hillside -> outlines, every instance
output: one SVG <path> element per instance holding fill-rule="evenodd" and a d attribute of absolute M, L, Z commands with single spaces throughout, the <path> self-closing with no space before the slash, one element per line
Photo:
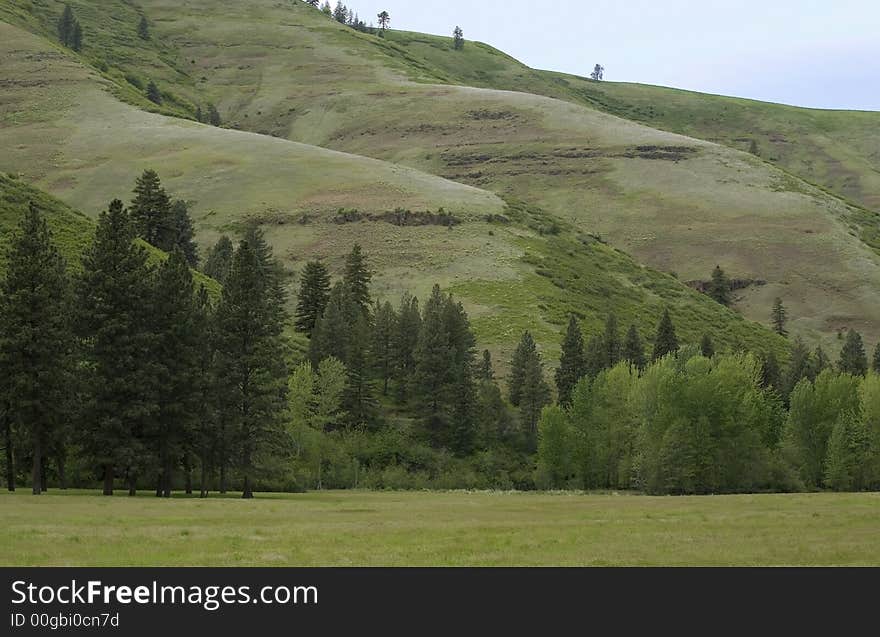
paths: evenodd
<path fill-rule="evenodd" d="M 128 47 L 135 35 L 101 40 L 121 20 L 134 24 L 135 9 L 119 0 L 104 3 L 99 15 L 93 2 L 79 1 L 84 21 L 95 20 L 93 50 L 86 46 L 85 59 L 103 56 L 109 80 L 133 74 L 154 79 L 180 103 L 216 103 L 229 126 L 405 165 L 512 199 L 522 201 L 579 231 L 601 236 L 653 268 L 675 273 L 682 281 L 705 280 L 717 262 L 733 277 L 767 282 L 744 290 L 736 307 L 750 319 L 766 322 L 773 298 L 781 296 L 789 307 L 794 331 L 833 343 L 837 331 L 854 326 L 874 342 L 880 335 L 871 319 L 880 312 L 880 262 L 876 253 L 877 215 L 796 178 L 745 152 L 648 127 L 586 106 L 575 89 L 540 72 L 529 70 L 489 47 L 469 43 L 463 53 L 450 50 L 447 39 L 393 32 L 385 39 L 352 31 L 299 2 L 282 3 L 258 0 L 244 7 L 230 0 L 146 1 L 140 3 L 153 28 L 152 40 Z M 448 84 L 457 81 L 527 90 L 554 96 Z M 252 192 L 240 198 L 240 209 L 264 197 Z"/>
<path fill-rule="evenodd" d="M 532 328 L 552 358 L 568 311 L 581 313 L 589 330 L 597 328 L 606 312 L 615 311 L 623 323 L 634 319 L 647 337 L 665 305 L 672 304 L 683 338 L 694 341 L 708 328 L 722 345 L 744 343 L 757 349 L 781 348 L 781 341 L 667 275 L 639 265 L 618 247 L 657 269 L 676 272 L 681 280 L 706 278 L 718 260 L 733 277 L 763 279 L 769 283 L 747 290 L 738 305 L 747 317 L 766 322 L 771 298 L 782 293 L 800 332 L 832 334 L 843 325 L 853 325 L 874 336 L 866 321 L 877 309 L 877 255 L 850 234 L 860 211 L 745 154 L 702 141 L 648 128 L 571 102 L 522 93 L 438 84 L 455 80 L 427 57 L 396 42 L 353 32 L 300 3 L 253 2 L 245 10 L 231 2 L 142 2 L 153 32 L 148 42 L 135 35 L 137 10 L 122 1 L 72 3 L 88 34 L 81 57 L 62 51 L 50 42 L 52 19 L 62 3 L 33 1 L 28 8 L 0 0 L 0 15 L 23 28 L 3 24 L 0 48 L 11 71 L 3 97 L 0 142 L 10 149 L 0 168 L 16 172 L 93 215 L 111 196 L 127 197 L 135 176 L 145 167 L 156 167 L 171 193 L 191 201 L 203 247 L 223 232 L 236 232 L 246 218 L 258 218 L 292 274 L 310 256 L 327 257 L 335 268 L 353 241 L 360 241 L 373 261 L 378 291 L 388 299 L 407 288 L 423 296 L 435 280 L 464 298 L 482 343 L 506 356 L 522 329 Z M 389 210 L 437 211 L 442 207 L 463 223 L 453 226 L 389 224 Z M 156 80 L 169 100 L 150 114 L 125 76 Z M 214 101 L 232 131 L 169 117 Z M 512 223 L 488 222 L 486 215 L 501 215 Z M 359 211 L 339 218 L 342 206 Z"/>

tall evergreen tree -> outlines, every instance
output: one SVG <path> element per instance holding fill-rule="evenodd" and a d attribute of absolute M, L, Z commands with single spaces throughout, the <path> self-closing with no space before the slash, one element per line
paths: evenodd
<path fill-rule="evenodd" d="M 169 216 L 171 229 L 170 242 L 166 247 L 167 251 L 172 252 L 175 248 L 181 250 L 186 259 L 188 266 L 192 268 L 198 267 L 199 259 L 198 249 L 195 239 L 195 234 L 187 203 L 181 200 L 176 200 L 171 205 Z"/>
<path fill-rule="evenodd" d="M 848 373 L 857 376 L 863 376 L 866 374 L 868 367 L 867 359 L 862 339 L 860 334 L 851 328 L 847 334 L 847 336 L 839 358 L 838 367 L 841 372 Z"/>
<path fill-rule="evenodd" d="M 446 428 L 444 408 L 446 400 L 445 392 L 451 375 L 452 356 L 444 313 L 445 299 L 438 285 L 435 285 L 424 307 L 417 345 L 414 352 L 415 366 L 413 382 L 414 394 L 419 402 L 418 408 L 425 422 L 426 429 L 434 442 L 438 442 L 442 433 Z"/>
<path fill-rule="evenodd" d="M 81 26 L 79 22 L 75 20 L 74 22 L 72 40 L 71 47 L 74 51 L 79 52 L 82 50 L 83 44 L 83 31 Z"/>
<path fill-rule="evenodd" d="M 453 33 L 453 44 L 455 50 L 460 50 L 464 48 L 465 41 L 464 39 L 463 30 L 459 26 L 455 26 Z"/>
<path fill-rule="evenodd" d="M 550 388 L 544 379 L 543 367 L 539 353 L 535 349 L 527 356 L 523 371 L 523 379 L 519 405 L 521 417 L 528 449 L 533 452 L 537 447 L 537 426 L 542 410 L 551 400 Z"/>
<path fill-rule="evenodd" d="M 761 357 L 761 383 L 763 388 L 767 389 L 772 388 L 778 391 L 782 390 L 782 374 L 775 352 L 771 351 Z"/>
<path fill-rule="evenodd" d="M 146 40 L 150 39 L 149 29 L 149 25 L 146 16 L 141 16 L 138 26 L 138 34 L 141 39 Z"/>
<path fill-rule="evenodd" d="M 323 313 L 327 305 L 330 289 L 330 275 L 325 265 L 320 261 L 315 260 L 307 263 L 303 270 L 295 316 L 295 326 L 297 331 L 311 335 L 319 318 Z"/>
<path fill-rule="evenodd" d="M 800 380 L 806 378 L 811 380 L 815 377 L 813 373 L 813 365 L 809 351 L 801 338 L 797 337 L 792 346 L 790 359 L 782 381 L 782 387 L 784 395 L 787 398 L 791 393 Z"/>
<path fill-rule="evenodd" d="M 876 373 L 880 373 L 880 342 L 875 347 L 872 360 L 872 370 Z"/>
<path fill-rule="evenodd" d="M 655 361 L 667 355 L 668 354 L 678 352 L 679 346 L 673 323 L 668 309 L 665 309 L 658 326 L 651 360 Z"/>
<path fill-rule="evenodd" d="M 215 344 L 214 377 L 218 387 L 218 414 L 230 427 L 237 452 L 237 459 L 243 478 L 243 498 L 253 498 L 253 479 L 257 458 L 276 451 L 282 416 L 285 410 L 287 379 L 282 332 L 285 317 L 283 292 L 279 295 L 278 266 L 257 230 L 245 236 L 235 253 L 232 267 L 216 311 L 214 334 Z"/>
<path fill-rule="evenodd" d="M 369 318 L 371 300 L 369 291 L 372 275 L 359 244 L 355 244 L 346 258 L 343 279 L 349 303 L 358 308 L 363 315 Z M 355 317 L 350 317 L 353 322 Z"/>
<path fill-rule="evenodd" d="M 609 313 L 606 322 L 603 338 L 603 343 L 606 349 L 606 367 L 610 368 L 617 364 L 620 360 L 621 352 L 621 345 L 618 333 L 616 316 L 612 313 Z"/>
<path fill-rule="evenodd" d="M 148 84 L 146 91 L 146 96 L 148 100 L 158 105 L 161 105 L 163 101 L 161 92 L 157 84 L 152 79 Z"/>
<path fill-rule="evenodd" d="M 71 47 L 73 43 L 74 30 L 76 20 L 74 16 L 73 11 L 70 5 L 66 4 L 58 23 L 57 27 L 59 40 L 65 47 Z"/>
<path fill-rule="evenodd" d="M 398 400 L 405 400 L 409 395 L 409 391 L 413 383 L 416 367 L 415 352 L 418 344 L 421 327 L 421 316 L 418 299 L 405 293 L 402 298 L 398 309 L 392 347 L 394 358 L 393 377 L 395 381 L 395 392 Z"/>
<path fill-rule="evenodd" d="M 603 335 L 599 334 L 595 334 L 588 340 L 585 350 L 585 363 L 586 375 L 591 379 L 595 377 L 608 366 L 608 349 L 605 344 Z"/>
<path fill-rule="evenodd" d="M 491 354 L 488 349 L 483 351 L 477 372 L 477 380 L 484 382 L 493 382 L 495 378 Z"/>
<path fill-rule="evenodd" d="M 711 337 L 708 333 L 704 333 L 701 338 L 700 345 L 700 349 L 701 355 L 707 358 L 711 358 L 715 355 L 715 351 L 714 344 Z"/>
<path fill-rule="evenodd" d="M 786 337 L 787 334 L 786 327 L 787 317 L 787 312 L 784 306 L 781 298 L 777 297 L 774 302 L 771 317 L 773 328 L 776 333 Z"/>
<path fill-rule="evenodd" d="M 823 371 L 832 367 L 832 363 L 822 347 L 818 345 L 813 353 L 810 367 L 809 378 L 814 379 Z"/>
<path fill-rule="evenodd" d="M 200 412 L 203 405 L 200 378 L 202 371 L 203 346 L 199 312 L 192 275 L 185 254 L 176 248 L 158 268 L 153 289 L 151 308 L 154 343 L 152 358 L 155 371 L 154 382 L 158 409 L 153 424 L 152 436 L 155 440 L 159 477 L 159 492 L 165 497 L 170 497 L 173 470 L 177 459 L 183 457 L 199 420 L 206 415 Z"/>
<path fill-rule="evenodd" d="M 131 203 L 130 210 L 131 219 L 139 236 L 152 245 L 161 249 L 166 250 L 170 247 L 174 233 L 174 226 L 171 214 L 171 201 L 161 184 L 158 174 L 152 170 L 145 170 L 143 174 L 137 179 L 134 191 L 135 196 Z"/>
<path fill-rule="evenodd" d="M 560 363 L 555 373 L 555 380 L 560 404 L 566 407 L 569 403 L 572 391 L 577 382 L 586 372 L 584 353 L 583 336 L 578 322 L 575 316 L 571 314 L 561 349 Z"/>
<path fill-rule="evenodd" d="M 643 370 L 646 364 L 644 346 L 636 328 L 635 324 L 631 324 L 627 332 L 624 342 L 622 353 L 623 360 L 627 361 L 639 371 Z"/>
<path fill-rule="evenodd" d="M 370 356 L 375 371 L 382 385 L 382 392 L 383 396 L 388 394 L 388 386 L 394 370 L 394 338 L 396 331 L 397 316 L 393 307 L 388 301 L 383 304 L 377 302 L 374 317 L 373 335 Z"/>
<path fill-rule="evenodd" d="M 520 341 L 512 357 L 510 368 L 510 376 L 508 382 L 508 390 L 510 402 L 515 406 L 519 406 L 520 404 L 522 389 L 525 377 L 526 369 L 529 359 L 537 352 L 537 348 L 534 339 L 528 330 L 522 336 Z"/>
<path fill-rule="evenodd" d="M 348 328 L 346 368 L 347 378 L 343 404 L 352 425 L 371 425 L 375 423 L 377 403 L 374 396 L 369 374 L 370 368 L 370 328 L 366 315 L 358 314 L 355 323 Z"/>
<path fill-rule="evenodd" d="M 69 364 L 72 341 L 68 319 L 66 265 L 53 244 L 47 222 L 32 203 L 10 243 L 6 275 L 0 286 L 0 383 L 0 404 L 4 405 L 5 417 L 9 423 L 14 423 L 29 442 L 33 461 L 32 472 L 32 488 L 34 496 L 42 493 L 43 459 L 48 453 L 54 436 L 66 417 Z M 7 440 L 7 453 L 12 442 Z"/>
<path fill-rule="evenodd" d="M 211 125 L 217 127 L 221 126 L 222 120 L 219 111 L 213 103 L 208 104 L 208 109 L 207 122 Z"/>
<path fill-rule="evenodd" d="M 144 459 L 144 431 L 155 414 L 152 389 L 154 371 L 149 363 L 153 339 L 144 303 L 149 297 L 149 272 L 146 249 L 135 243 L 134 227 L 121 201 L 115 200 L 99 218 L 94 241 L 83 257 L 83 269 L 78 281 L 77 330 L 84 346 L 82 371 L 87 376 L 83 444 L 86 453 L 102 470 L 105 495 L 112 495 L 116 470 L 124 469 L 132 486 Z"/>
<path fill-rule="evenodd" d="M 324 312 L 315 324 L 309 346 L 309 357 L 314 369 L 317 369 L 321 361 L 329 357 L 334 357 L 344 363 L 348 361 L 348 342 L 350 338 L 350 326 L 346 319 L 347 311 L 347 304 L 344 286 L 341 282 L 337 282 L 330 292 Z"/>
<path fill-rule="evenodd" d="M 385 30 L 387 29 L 390 22 L 390 15 L 387 11 L 383 11 L 378 14 L 378 18 L 380 29 Z"/>
<path fill-rule="evenodd" d="M 234 248 L 232 243 L 228 236 L 222 235 L 215 245 L 208 251 L 208 255 L 204 267 L 203 272 L 210 277 L 224 285 L 233 261 Z"/>
<path fill-rule="evenodd" d="M 722 305 L 728 306 L 731 301 L 730 294 L 731 292 L 729 280 L 719 265 L 716 265 L 712 273 L 711 280 L 708 287 L 708 292 L 709 296 Z"/>
<path fill-rule="evenodd" d="M 348 15 L 348 11 L 344 4 L 339 0 L 338 0 L 333 12 L 333 16 L 335 20 L 345 25 Z"/>
<path fill-rule="evenodd" d="M 451 360 L 447 393 L 449 404 L 449 429 L 442 435 L 443 441 L 454 453 L 460 456 L 468 455 L 472 451 L 476 433 L 475 405 L 476 397 L 473 374 L 475 338 L 470 329 L 468 318 L 461 303 L 455 301 L 451 296 L 447 296 L 444 305 L 444 318 L 445 330 L 449 337 Z"/>

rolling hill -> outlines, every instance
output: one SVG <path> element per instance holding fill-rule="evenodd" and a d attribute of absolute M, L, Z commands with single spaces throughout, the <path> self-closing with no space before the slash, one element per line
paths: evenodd
<path fill-rule="evenodd" d="M 783 296 L 797 333 L 831 342 L 839 329 L 856 326 L 873 342 L 880 334 L 872 319 L 880 309 L 880 261 L 872 239 L 880 224 L 869 208 L 871 184 L 859 186 L 865 196 L 839 190 L 818 173 L 795 177 L 796 167 L 737 150 L 742 132 L 733 124 L 721 134 L 677 128 L 698 99 L 660 111 L 648 86 L 628 107 L 622 87 L 529 69 L 485 44 L 469 43 L 458 53 L 446 38 L 392 31 L 384 38 L 354 32 L 298 1 L 255 0 L 244 6 L 230 0 L 71 2 L 87 33 L 82 56 L 63 51 L 51 42 L 53 23 L 63 4 L 50 0 L 16 3 L 0 0 L 0 50 L 12 71 L 0 103 L 0 141 L 11 150 L 0 161 L 0 169 L 14 171 L 90 213 L 112 196 L 127 196 L 135 175 L 148 165 L 157 169 L 171 192 L 192 202 L 203 246 L 222 232 L 235 232 L 246 218 L 261 219 L 276 250 L 294 273 L 305 258 L 323 255 L 335 265 L 353 241 L 359 240 L 373 259 L 379 293 L 392 297 L 406 288 L 423 295 L 434 280 L 465 298 L 482 342 L 505 354 L 523 328 L 532 327 L 551 356 L 567 312 L 577 311 L 593 329 L 609 309 L 649 334 L 663 306 L 673 304 L 684 338 L 694 340 L 705 330 L 716 332 L 721 344 L 743 341 L 758 348 L 781 347 L 776 337 L 679 282 L 706 279 L 717 262 L 733 277 L 758 282 L 739 292 L 737 308 L 746 318 L 766 323 L 773 298 Z M 399 225 L 389 210 L 436 211 L 443 207 L 460 225 Z M 217 104 L 227 129 L 184 120 L 209 103 Z M 136 87 L 152 79 L 163 89 L 163 106 L 148 104 Z M 135 28 L 141 12 L 150 19 L 152 38 L 141 41 Z M 855 158 L 866 147 L 841 143 Z"/>

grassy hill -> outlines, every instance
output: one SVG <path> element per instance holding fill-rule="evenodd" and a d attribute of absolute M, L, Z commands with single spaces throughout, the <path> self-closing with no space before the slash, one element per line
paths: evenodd
<path fill-rule="evenodd" d="M 351 31 L 299 2 L 149 1 L 140 3 L 152 26 L 150 41 L 136 38 L 137 8 L 120 0 L 71 2 L 87 33 L 82 56 L 64 52 L 50 42 L 54 18 L 63 4 L 49 0 L 16 3 L 0 0 L 0 50 L 11 73 L 0 104 L 0 143 L 11 150 L 0 162 L 91 214 L 113 196 L 126 198 L 136 173 L 155 166 L 173 195 L 193 201 L 200 239 L 205 245 L 222 232 L 235 232 L 247 217 L 262 219 L 272 243 L 294 273 L 305 258 L 323 255 L 337 268 L 342 254 L 357 239 L 373 258 L 379 292 L 389 298 L 406 288 L 423 295 L 434 280 L 463 296 L 484 342 L 504 354 L 524 327 L 533 327 L 552 356 L 567 310 L 575 310 L 596 327 L 609 309 L 649 334 L 664 304 L 674 306 L 684 338 L 694 340 L 710 326 L 722 344 L 739 340 L 778 348 L 775 337 L 656 270 L 674 271 L 680 280 L 705 279 L 717 261 L 733 276 L 767 281 L 742 292 L 738 307 L 746 317 L 766 322 L 773 297 L 783 295 L 799 332 L 826 336 L 849 324 L 877 336 L 868 320 L 879 311 L 880 265 L 876 254 L 858 235 L 874 222 L 861 210 L 739 151 L 640 125 L 558 97 L 448 84 L 466 80 L 486 86 L 500 79 L 538 93 L 554 83 L 486 46 L 469 43 L 460 58 L 439 38 L 391 32 L 385 40 Z M 382 215 L 395 208 L 437 211 L 441 206 L 464 223 L 454 227 L 393 225 Z M 232 131 L 181 120 L 209 102 L 216 103 Z M 168 99 L 162 107 L 148 106 L 126 77 L 157 81 Z M 340 207 L 359 209 L 342 224 L 335 211 Z M 486 216 L 500 213 L 512 223 L 488 222 Z M 473 75 L 461 81 L 450 69 Z"/>

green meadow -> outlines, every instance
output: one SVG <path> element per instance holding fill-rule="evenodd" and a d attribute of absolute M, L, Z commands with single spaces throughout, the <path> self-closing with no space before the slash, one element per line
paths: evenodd
<path fill-rule="evenodd" d="M 544 565 L 587 566 L 628 565 L 880 565 L 880 493 L 658 497 L 616 494 L 471 492 L 389 492 L 333 491 L 298 494 L 261 494 L 247 502 L 230 493 L 227 497 L 158 499 L 142 491 L 135 499 L 120 494 L 106 498 L 93 491 L 52 492 L 36 498 L 23 491 L 0 494 L 0 564 L 7 566 L 196 566 L 481 566 Z"/>

